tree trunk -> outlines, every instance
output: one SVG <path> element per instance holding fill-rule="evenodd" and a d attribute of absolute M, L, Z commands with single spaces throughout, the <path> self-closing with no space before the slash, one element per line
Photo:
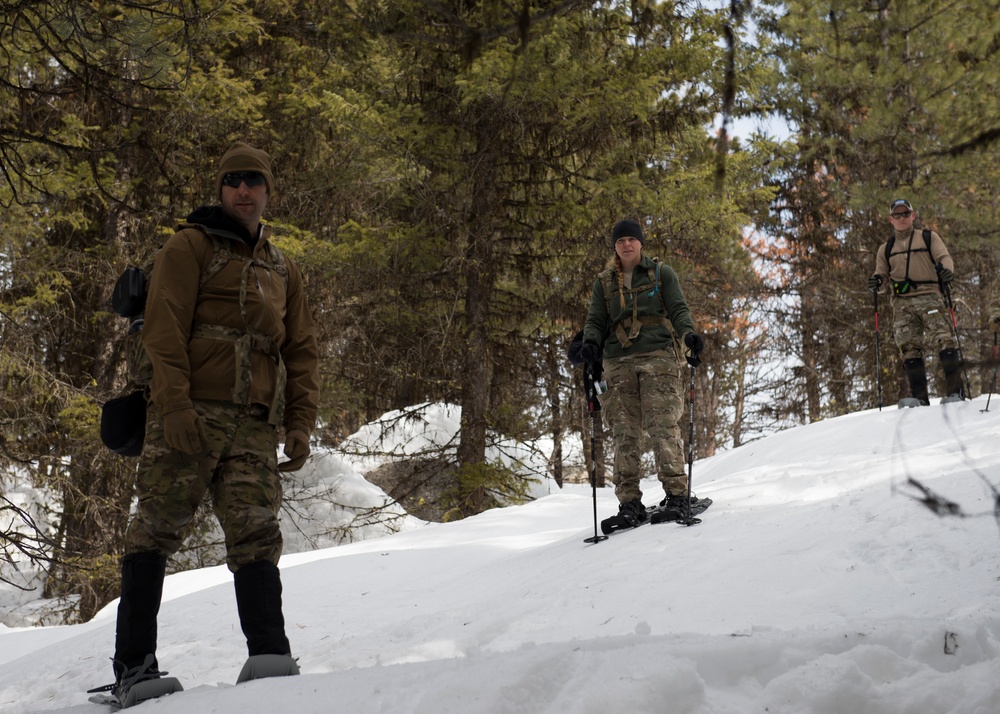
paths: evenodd
<path fill-rule="evenodd" d="M 740 349 L 735 367 L 735 383 L 733 401 L 734 414 L 732 428 L 732 448 L 737 448 L 742 444 L 743 426 L 746 397 L 746 384 L 748 364 L 747 356 L 745 351 Z"/>
<path fill-rule="evenodd" d="M 565 430 L 563 422 L 561 403 L 560 378 L 559 362 L 557 356 L 559 349 L 554 336 L 550 335 L 546 341 L 545 348 L 546 381 L 545 386 L 550 418 L 550 431 L 553 441 L 553 449 L 550 459 L 550 472 L 558 487 L 562 489 L 564 481 L 562 439 Z"/>
<path fill-rule="evenodd" d="M 457 456 L 460 469 L 485 462 L 487 419 L 492 372 L 489 356 L 489 331 L 490 309 L 496 280 L 494 250 L 499 238 L 494 228 L 495 218 L 500 209 L 494 172 L 496 165 L 493 154 L 496 150 L 494 139 L 497 133 L 493 123 L 496 113 L 483 110 L 477 129 L 477 150 L 467 163 L 471 168 L 471 198 L 466 222 L 467 238 L 463 267 L 465 297 L 464 354 L 461 381 L 461 433 Z M 475 495 L 471 506 L 476 510 L 482 506 L 482 493 Z"/>

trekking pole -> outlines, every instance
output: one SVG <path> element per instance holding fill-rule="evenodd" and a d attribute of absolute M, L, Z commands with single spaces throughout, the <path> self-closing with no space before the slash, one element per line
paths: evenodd
<path fill-rule="evenodd" d="M 685 512 L 685 517 L 677 519 L 677 522 L 689 526 L 701 523 L 701 519 L 691 515 L 691 491 L 693 475 L 694 435 L 694 405 L 695 383 L 695 370 L 700 361 L 697 357 L 687 357 L 690 368 L 689 393 L 689 422 L 687 455 L 688 477 Z"/>
<path fill-rule="evenodd" d="M 608 539 L 608 535 L 598 535 L 597 495 L 596 484 L 596 441 L 595 437 L 596 429 L 596 413 L 600 408 L 598 400 L 594 376 L 592 370 L 592 365 L 588 363 L 585 367 L 584 374 L 584 384 L 587 401 L 587 406 L 590 416 L 591 427 L 590 440 L 591 457 L 590 464 L 590 479 L 592 487 L 594 531 L 594 536 L 584 539 L 585 543 L 597 543 Z"/>
<path fill-rule="evenodd" d="M 878 293 L 877 290 L 873 292 L 874 304 L 875 341 L 876 373 L 877 390 L 879 411 L 882 411 L 883 401 L 883 397 L 881 377 L 879 340 L 880 330 L 878 306 Z"/>
<path fill-rule="evenodd" d="M 962 374 L 964 391 L 967 397 L 971 399 L 971 391 L 961 346 L 956 315 L 951 295 L 950 284 L 946 282 L 941 282 L 949 311 L 956 343 L 956 351 L 959 359 L 959 363 Z"/>
<path fill-rule="evenodd" d="M 1000 333 L 994 331 L 993 352 L 993 357 L 994 365 L 990 388 L 985 409 L 981 410 L 981 413 L 989 411 L 989 404 L 992 394 L 996 388 L 998 357 L 998 336 Z"/>

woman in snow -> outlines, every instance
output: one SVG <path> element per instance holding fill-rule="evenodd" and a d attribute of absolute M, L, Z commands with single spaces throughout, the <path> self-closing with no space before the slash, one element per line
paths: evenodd
<path fill-rule="evenodd" d="M 658 476 L 666 495 L 660 506 L 684 512 L 690 488 L 684 466 L 682 437 L 679 422 L 685 409 L 682 382 L 683 356 L 695 367 L 705 344 L 695 330 L 675 270 L 643 255 L 644 238 L 640 224 L 627 218 L 614 225 L 611 238 L 614 257 L 594 282 L 580 356 L 589 365 L 603 360 L 603 375 L 608 389 L 601 397 L 602 410 L 611 423 L 615 451 L 613 480 L 619 503 L 619 515 L 628 525 L 637 526 L 647 518 L 640 488 L 640 438 L 644 431 L 652 441 Z"/>

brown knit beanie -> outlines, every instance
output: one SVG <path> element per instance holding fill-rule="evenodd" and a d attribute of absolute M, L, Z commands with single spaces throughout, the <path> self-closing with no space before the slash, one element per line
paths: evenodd
<path fill-rule="evenodd" d="M 225 174 L 229 173 L 253 171 L 263 175 L 269 197 L 274 193 L 274 184 L 271 169 L 271 159 L 267 153 L 242 142 L 237 142 L 225 153 L 220 161 L 216 179 L 217 196 L 221 197 L 222 180 Z"/>

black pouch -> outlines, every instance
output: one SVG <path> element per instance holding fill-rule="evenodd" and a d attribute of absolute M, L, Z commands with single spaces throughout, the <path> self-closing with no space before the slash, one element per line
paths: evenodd
<path fill-rule="evenodd" d="M 899 295 L 904 295 L 908 293 L 913 285 L 908 277 L 901 282 L 893 281 L 893 290 L 894 294 Z"/>
<path fill-rule="evenodd" d="M 103 444 L 120 455 L 133 457 L 141 454 L 145 436 L 147 399 L 144 390 L 136 390 L 125 395 L 107 401 L 102 407 L 100 433 Z"/>
<path fill-rule="evenodd" d="M 119 277 L 114 287 L 112 298 L 112 308 L 114 313 L 120 316 L 130 318 L 143 314 L 146 298 L 146 282 L 143 270 L 137 267 L 128 267 Z"/>

